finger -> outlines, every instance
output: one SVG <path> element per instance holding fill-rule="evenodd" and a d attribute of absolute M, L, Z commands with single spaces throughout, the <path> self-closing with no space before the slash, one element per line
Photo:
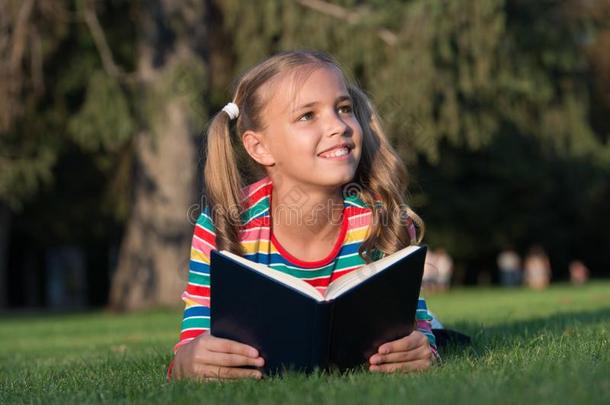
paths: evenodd
<path fill-rule="evenodd" d="M 422 371 L 428 369 L 431 365 L 431 360 L 419 360 L 415 361 L 398 363 L 392 363 L 377 365 L 370 365 L 369 370 L 373 372 L 388 373 L 401 372 L 405 373 L 407 372 Z"/>
<path fill-rule="evenodd" d="M 385 343 L 380 346 L 377 352 L 381 354 L 386 354 L 392 352 L 408 351 L 424 344 L 425 337 L 422 333 L 418 331 L 414 331 L 409 335 L 400 339 Z"/>
<path fill-rule="evenodd" d="M 262 372 L 258 370 L 254 370 L 245 368 L 230 367 L 216 366 L 207 365 L 203 366 L 198 374 L 205 379 L 228 379 L 251 378 L 258 379 L 262 378 Z"/>
<path fill-rule="evenodd" d="M 239 354 L 244 356 L 251 357 L 255 358 L 259 356 L 258 351 L 254 348 L 248 345 L 228 339 L 213 337 L 207 342 L 206 349 L 211 352 L 226 353 Z"/>
<path fill-rule="evenodd" d="M 207 351 L 198 356 L 197 361 L 198 361 L 204 364 L 230 367 L 245 366 L 249 366 L 262 367 L 264 364 L 264 359 L 261 357 L 254 358 L 238 354 Z"/>
<path fill-rule="evenodd" d="M 406 351 L 387 353 L 389 354 L 380 354 L 378 353 L 372 356 L 368 361 L 372 364 L 397 363 L 419 360 L 424 360 L 432 358 L 432 352 L 429 346 L 424 345 L 414 349 Z"/>

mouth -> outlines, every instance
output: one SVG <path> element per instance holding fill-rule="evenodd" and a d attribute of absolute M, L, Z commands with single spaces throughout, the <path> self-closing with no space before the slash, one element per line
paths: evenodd
<path fill-rule="evenodd" d="M 324 159 L 345 159 L 351 155 L 351 152 L 353 148 L 347 145 L 341 147 L 332 149 L 332 150 L 321 153 L 318 156 Z"/>

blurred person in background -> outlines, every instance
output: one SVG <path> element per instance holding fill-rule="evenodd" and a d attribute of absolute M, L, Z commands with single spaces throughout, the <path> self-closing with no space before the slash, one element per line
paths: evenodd
<path fill-rule="evenodd" d="M 511 287 L 520 285 L 522 276 L 521 263 L 521 257 L 510 247 L 501 251 L 497 258 L 497 264 L 500 274 L 500 282 L 503 287 Z"/>
<path fill-rule="evenodd" d="M 433 292 L 437 291 L 438 287 L 439 272 L 438 267 L 438 258 L 436 252 L 432 250 L 428 250 L 426 256 L 422 281 L 422 289 L 427 292 Z"/>
<path fill-rule="evenodd" d="M 531 288 L 541 290 L 546 288 L 550 282 L 551 270 L 550 262 L 542 247 L 538 246 L 534 246 L 530 250 L 525 260 L 524 268 L 525 274 L 525 284 Z"/>
<path fill-rule="evenodd" d="M 435 257 L 437 269 L 437 290 L 442 291 L 447 290 L 450 286 L 451 278 L 453 271 L 453 261 L 450 255 L 442 248 L 438 248 L 435 252 Z"/>
<path fill-rule="evenodd" d="M 579 260 L 573 260 L 569 265 L 570 280 L 573 285 L 581 285 L 587 282 L 589 277 L 589 270 L 584 263 Z"/>

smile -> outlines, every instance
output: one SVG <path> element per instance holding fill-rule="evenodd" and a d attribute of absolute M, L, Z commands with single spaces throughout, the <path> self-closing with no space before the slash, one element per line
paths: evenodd
<path fill-rule="evenodd" d="M 347 159 L 351 152 L 351 149 L 346 147 L 341 147 L 343 148 L 338 148 L 328 152 L 323 153 L 319 155 L 322 158 L 327 159 L 340 160 Z"/>

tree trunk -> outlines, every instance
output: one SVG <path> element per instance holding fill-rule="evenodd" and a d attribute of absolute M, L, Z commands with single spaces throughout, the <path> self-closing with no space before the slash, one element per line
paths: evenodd
<path fill-rule="evenodd" d="M 11 219 L 11 212 L 7 206 L 0 202 L 0 309 L 6 308 L 8 305 L 8 276 L 7 272 L 8 264 L 8 249 Z"/>
<path fill-rule="evenodd" d="M 179 306 L 180 295 L 186 283 L 192 225 L 188 217 L 190 208 L 194 203 L 199 190 L 196 183 L 197 153 L 199 149 L 194 139 L 202 131 L 196 117 L 202 113 L 197 111 L 195 99 L 205 90 L 205 82 L 201 81 L 201 88 L 193 88 L 191 72 L 207 68 L 200 55 L 202 46 L 205 42 L 205 24 L 206 2 L 201 2 L 158 0 L 148 2 L 142 9 L 139 46 L 138 80 L 141 84 L 138 109 L 142 111 L 143 128 L 135 135 L 136 161 L 132 209 L 120 249 L 118 265 L 111 286 L 109 305 L 113 310 L 130 310 L 160 306 Z"/>

